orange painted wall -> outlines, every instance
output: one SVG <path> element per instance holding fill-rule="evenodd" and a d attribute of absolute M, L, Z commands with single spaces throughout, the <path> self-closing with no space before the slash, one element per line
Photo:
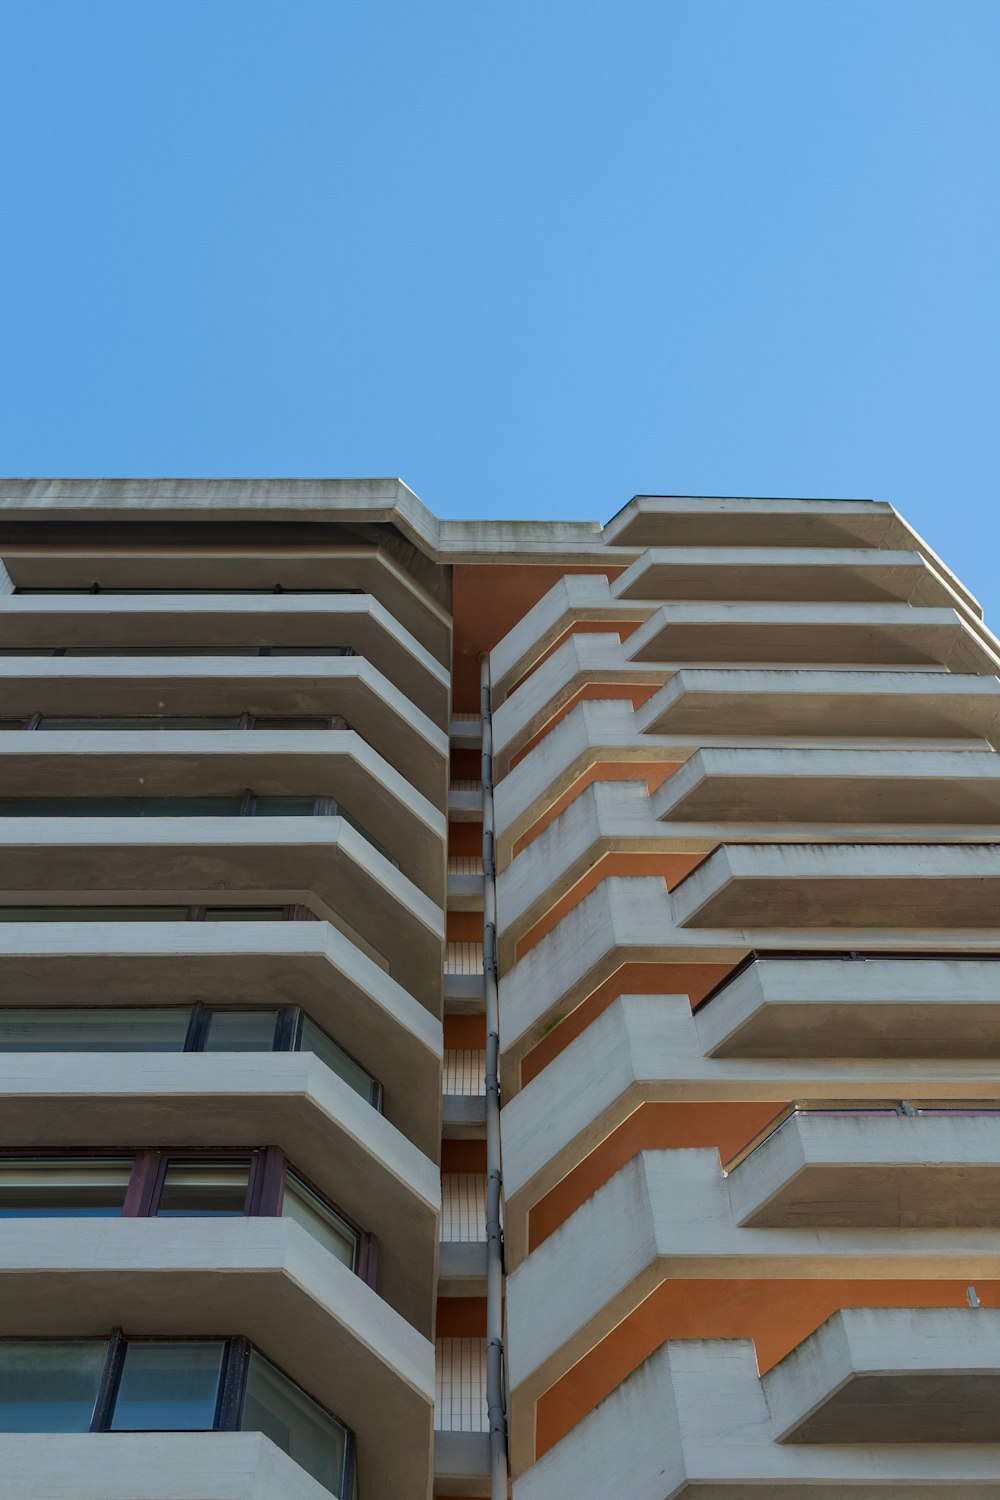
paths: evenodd
<path fill-rule="evenodd" d="M 636 877 L 661 876 L 670 890 L 706 858 L 709 850 L 693 853 L 671 853 L 619 852 L 603 854 L 557 903 L 548 910 L 517 944 L 516 955 L 519 960 L 528 952 L 571 910 L 604 880 L 615 876 Z"/>
<path fill-rule="evenodd" d="M 529 1211 L 529 1248 L 533 1250 L 610 1177 L 642 1150 L 717 1147 L 723 1163 L 731 1159 L 779 1114 L 787 1102 L 766 1101 L 649 1102 L 641 1105 Z"/>
<path fill-rule="evenodd" d="M 486 1144 L 484 1139 L 443 1139 L 441 1150 L 441 1173 L 481 1173 L 485 1175 L 487 1168 Z"/>
<path fill-rule="evenodd" d="M 768 1370 L 841 1307 L 966 1307 L 966 1281 L 827 1280 L 751 1280 L 679 1279 L 663 1282 L 621 1323 L 537 1402 L 536 1456 L 543 1454 L 668 1339 L 753 1338 L 761 1374 Z M 1000 1282 L 975 1282 L 982 1305 L 1000 1307 Z"/>
<path fill-rule="evenodd" d="M 453 708 L 455 712 L 477 712 L 479 708 L 480 654 L 493 648 L 524 615 L 564 576 L 575 573 L 603 574 L 611 578 L 619 575 L 621 567 L 508 564 L 458 564 L 453 567 Z"/>
<path fill-rule="evenodd" d="M 733 964 L 624 963 L 589 995 L 524 1057 L 521 1067 L 521 1084 L 527 1084 L 604 1010 L 623 994 L 663 995 L 687 994 L 693 1007 L 731 972 Z"/>
<path fill-rule="evenodd" d="M 588 786 L 596 782 L 638 781 L 644 784 L 650 794 L 679 768 L 679 763 L 655 762 L 651 763 L 599 761 L 579 776 L 572 786 L 550 805 L 513 846 L 514 857 L 530 845 Z"/>
<path fill-rule="evenodd" d="M 582 686 L 536 733 L 526 744 L 511 757 L 510 768 L 516 767 L 536 745 L 543 741 L 577 704 L 584 701 L 613 700 L 629 700 L 635 709 L 647 701 L 659 689 L 656 684 L 590 683 Z"/>
<path fill-rule="evenodd" d="M 437 1304 L 436 1337 L 484 1337 L 486 1332 L 486 1298 L 439 1298 Z"/>

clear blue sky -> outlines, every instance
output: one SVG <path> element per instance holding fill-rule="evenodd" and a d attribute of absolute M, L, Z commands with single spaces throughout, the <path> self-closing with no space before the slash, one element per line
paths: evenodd
<path fill-rule="evenodd" d="M 401 475 L 438 514 L 608 517 L 634 492 L 871 496 L 894 501 L 1000 617 L 998 478 L 1000 423 L 999 0 L 453 0 L 173 0 L 0 0 L 3 117 L 0 156 L 0 473 L 25 474 Z"/>

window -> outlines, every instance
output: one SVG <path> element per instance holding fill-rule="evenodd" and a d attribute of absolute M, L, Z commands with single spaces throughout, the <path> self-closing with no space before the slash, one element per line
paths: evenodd
<path fill-rule="evenodd" d="M 53 657 L 198 657 L 203 656 L 240 657 L 353 657 L 358 654 L 353 647 L 344 645 L 296 646 L 267 646 L 218 643 L 211 645 L 177 645 L 167 644 L 16 647 L 0 644 L 0 656 Z"/>
<path fill-rule="evenodd" d="M 277 907 L 232 906 L 227 907 L 114 905 L 88 906 L 67 904 L 52 906 L 0 906 L 0 921 L 15 922 L 228 921 L 272 921 L 317 920 L 307 907 L 295 904 Z"/>
<path fill-rule="evenodd" d="M 108 1340 L 0 1340 L 0 1431 L 14 1433 L 260 1431 L 340 1500 L 352 1500 L 355 1488 L 355 1444 L 350 1429 L 317 1403 L 244 1338 L 171 1340 L 130 1338 L 117 1331 Z"/>
<path fill-rule="evenodd" d="M 0 729 L 32 729 L 40 731 L 179 731 L 246 730 L 257 729 L 270 731 L 346 729 L 348 724 L 341 716 L 256 716 L 248 713 L 226 716 L 140 715 L 133 716 L 83 717 L 51 716 L 36 714 L 26 719 L 0 719 Z"/>
<path fill-rule="evenodd" d="M 0 1219 L 51 1217 L 118 1217 L 122 1214 L 133 1166 L 132 1158 L 82 1160 L 76 1158 L 0 1159 Z"/>
<path fill-rule="evenodd" d="M 377 1241 L 289 1165 L 280 1148 L 264 1147 L 250 1152 L 209 1152 L 146 1150 L 124 1156 L 103 1158 L 79 1153 L 56 1156 L 0 1155 L 0 1221 L 17 1218 L 135 1218 L 282 1217 L 291 1219 L 346 1267 L 374 1287 L 377 1279 Z"/>
<path fill-rule="evenodd" d="M 382 1107 L 381 1085 L 348 1053 L 298 1007 L 213 1009 L 199 1004 L 194 1006 L 150 1007 L 0 1008 L 0 1053 L 87 1052 L 276 1052 L 300 1051 L 313 1053 L 376 1110 Z"/>

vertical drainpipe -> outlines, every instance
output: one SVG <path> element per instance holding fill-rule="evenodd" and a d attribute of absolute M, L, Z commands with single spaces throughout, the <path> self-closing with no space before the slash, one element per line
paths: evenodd
<path fill-rule="evenodd" d="M 491 1500 L 508 1500 L 508 1471 L 503 1342 L 503 1248 L 501 1217 L 502 1176 L 501 1170 L 499 1062 L 498 981 L 496 938 L 496 880 L 494 826 L 492 725 L 489 657 L 487 653 L 480 658 L 481 682 L 484 912 L 483 959 L 485 986 L 486 1034 L 486 1110 L 487 1188 L 486 1228 L 487 1240 L 487 1400 L 489 1427 Z"/>

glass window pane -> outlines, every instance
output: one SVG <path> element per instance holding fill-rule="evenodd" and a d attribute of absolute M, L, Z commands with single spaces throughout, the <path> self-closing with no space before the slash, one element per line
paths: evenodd
<path fill-rule="evenodd" d="M 180 645 L 137 645 L 87 646 L 67 647 L 64 654 L 68 657 L 89 656 L 98 657 L 170 657 L 215 656 L 223 657 L 240 656 L 257 656 L 260 650 L 258 646 L 220 644 L 206 646 Z M 51 654 L 51 651 L 36 653 L 32 651 L 25 654 Z"/>
<path fill-rule="evenodd" d="M 341 1498 L 347 1443 L 347 1429 L 290 1381 L 255 1349 L 250 1356 L 242 1430 L 263 1432 L 281 1449 L 336 1496 Z"/>
<path fill-rule="evenodd" d="M 244 1052 L 249 1051 L 273 1051 L 277 1012 L 273 1010 L 248 1010 L 244 1011 L 217 1011 L 212 1013 L 209 1020 L 209 1029 L 202 1048 L 206 1051 Z"/>
<path fill-rule="evenodd" d="M 240 1216 L 244 1214 L 250 1167 L 249 1158 L 242 1161 L 178 1160 L 168 1162 L 156 1216 Z"/>
<path fill-rule="evenodd" d="M 273 656 L 288 657 L 303 656 L 301 657 L 320 656 L 343 657 L 356 655 L 354 648 L 347 646 L 272 646 L 269 653 Z"/>
<path fill-rule="evenodd" d="M 165 798 L 99 798 L 95 797 L 67 798 L 0 798 L 0 817 L 125 817 L 226 816 L 239 815 L 242 805 L 243 797 Z"/>
<path fill-rule="evenodd" d="M 0 1219 L 39 1217 L 113 1217 L 120 1216 L 133 1165 L 131 1158 L 78 1160 L 70 1159 L 0 1160 Z"/>
<path fill-rule="evenodd" d="M 128 1342 L 110 1429 L 118 1431 L 151 1431 L 207 1430 L 214 1428 L 224 1344 L 220 1342 L 159 1343 Z"/>
<path fill-rule="evenodd" d="M 185 906 L 152 907 L 132 906 L 0 906 L 0 921 L 17 922 L 43 921 L 47 922 L 120 921 L 163 921 L 186 920 L 189 908 Z"/>
<path fill-rule="evenodd" d="M 111 1009 L 0 1009 L 0 1052 L 105 1052 L 182 1051 L 191 1017 L 189 1008 Z"/>
<path fill-rule="evenodd" d="M 291 796 L 262 796 L 254 798 L 254 816 L 312 816 L 316 810 L 316 799 L 311 797 Z"/>
<path fill-rule="evenodd" d="M 37 729 L 47 731 L 67 731 L 90 730 L 100 731 L 123 730 L 147 731 L 160 730 L 192 730 L 239 729 L 240 716 L 218 717 L 198 717 L 137 716 L 133 717 L 86 717 L 82 718 L 60 717 L 42 717 Z"/>
<path fill-rule="evenodd" d="M 307 1016 L 303 1016 L 302 1023 L 299 1050 L 312 1052 L 370 1103 L 373 1099 L 375 1086 L 372 1077 L 331 1038 Z"/>
<path fill-rule="evenodd" d="M 214 906 L 205 908 L 204 921 L 259 921 L 284 920 L 285 907 L 229 907 Z"/>
<path fill-rule="evenodd" d="M 105 1341 L 0 1340 L 0 1432 L 88 1432 L 91 1424 L 108 1347 Z"/>
<path fill-rule="evenodd" d="M 310 717 L 284 717 L 254 716 L 252 728 L 263 730 L 324 730 L 330 727 L 330 718 Z M 16 723 L 20 727 L 21 721 L 10 721 Z"/>
<path fill-rule="evenodd" d="M 17 731 L 25 729 L 26 719 L 0 719 L 0 731 Z"/>
<path fill-rule="evenodd" d="M 287 1172 L 282 1208 L 282 1217 L 288 1217 L 300 1225 L 344 1264 L 353 1270 L 356 1266 L 359 1235 L 315 1193 L 293 1173 Z"/>

